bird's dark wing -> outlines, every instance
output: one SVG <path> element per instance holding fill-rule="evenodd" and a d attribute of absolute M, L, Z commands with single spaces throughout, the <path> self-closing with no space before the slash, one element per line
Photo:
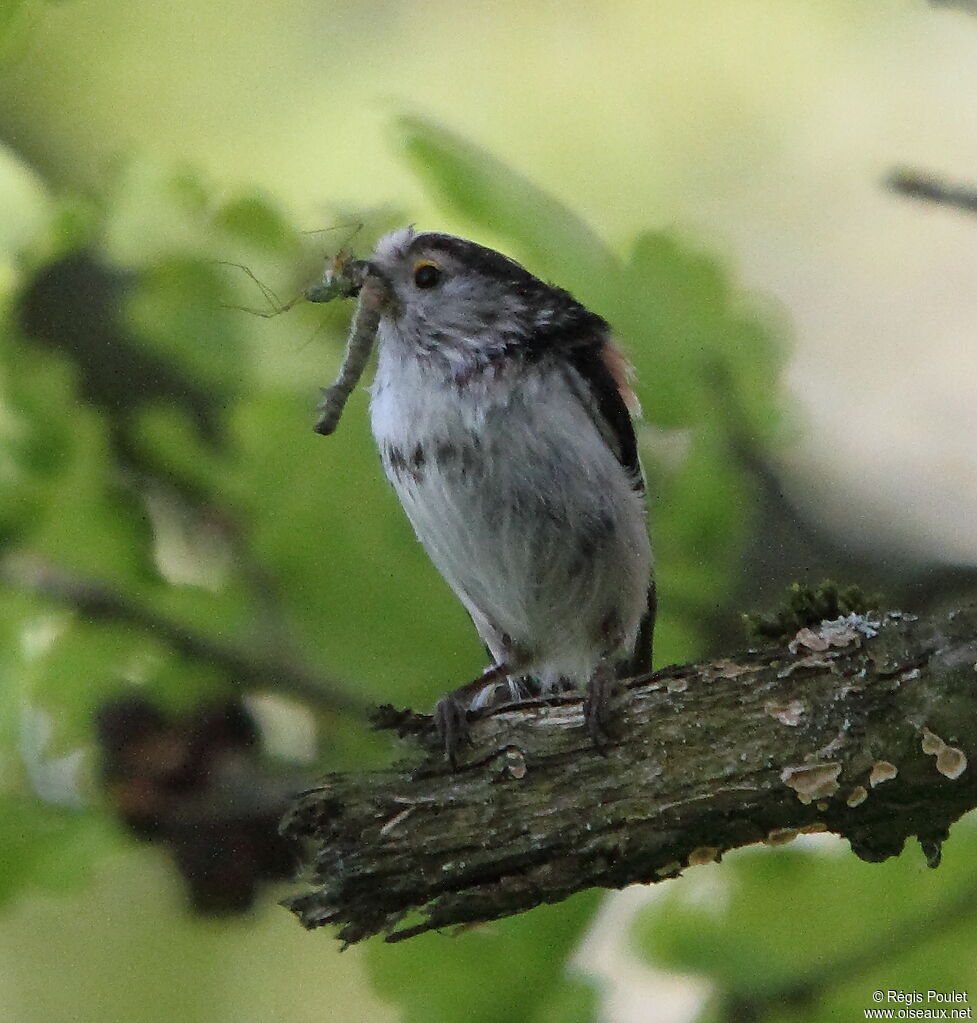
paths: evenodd
<path fill-rule="evenodd" d="M 647 594 L 646 608 L 641 620 L 635 646 L 630 658 L 619 666 L 619 677 L 624 678 L 650 673 L 652 668 L 654 631 L 657 612 L 657 592 L 653 574 L 650 579 Z"/>
<path fill-rule="evenodd" d="M 622 390 L 628 386 L 625 377 L 626 363 L 606 339 L 602 346 L 583 346 L 572 348 L 567 352 L 571 364 L 576 371 L 575 389 L 584 392 L 579 395 L 602 436 L 628 474 L 636 491 L 642 495 L 646 492 L 644 475 L 640 464 L 633 421 Z M 650 672 L 652 664 L 653 637 L 657 608 L 656 588 L 653 575 L 649 580 L 646 606 L 635 647 L 630 657 L 618 667 L 619 675 L 623 678 Z"/>
<path fill-rule="evenodd" d="M 591 416 L 598 430 L 628 474 L 636 491 L 645 494 L 645 482 L 638 456 L 637 445 L 633 421 L 622 391 L 625 381 L 617 379 L 611 367 L 619 358 L 614 349 L 610 349 L 613 361 L 607 357 L 610 342 L 605 341 L 603 346 L 590 345 L 571 348 L 565 353 L 575 371 L 577 379 L 571 382 Z"/>

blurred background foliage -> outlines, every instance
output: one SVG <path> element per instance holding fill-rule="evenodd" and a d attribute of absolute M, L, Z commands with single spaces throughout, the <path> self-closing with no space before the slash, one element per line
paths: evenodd
<path fill-rule="evenodd" d="M 936 70 L 905 63 L 936 37 L 972 61 L 977 24 L 917 3 L 767 5 L 751 2 L 489 5 L 227 1 L 168 8 L 95 0 L 6 0 L 0 16 L 0 1014 L 13 1021 L 299 1020 L 820 1020 L 858 1015 L 875 987 L 967 989 L 974 976 L 972 829 L 959 825 L 935 874 L 915 849 L 883 867 L 863 865 L 838 844 L 744 853 L 659 887 L 649 903 L 634 889 L 596 918 L 599 892 L 462 934 L 338 953 L 325 932 L 307 936 L 276 903 L 297 855 L 275 837 L 274 820 L 288 794 L 328 770 L 384 764 L 393 752 L 365 723 L 371 703 L 423 707 L 482 668 L 482 653 L 465 614 L 425 558 L 380 473 L 358 390 L 334 438 L 312 433 L 317 388 L 333 379 L 351 309 L 303 304 L 268 317 L 304 288 L 343 246 L 365 253 L 380 233 L 405 222 L 451 230 L 505 250 L 609 318 L 635 366 L 662 607 L 656 650 L 662 664 L 740 644 L 739 613 L 776 604 L 785 584 L 840 574 L 913 611 L 973 590 L 972 429 L 972 384 L 940 360 L 970 317 L 963 280 L 915 336 L 915 300 L 902 293 L 911 262 L 964 252 L 975 238 L 954 222 L 920 235 L 920 214 L 881 194 L 869 143 L 897 138 L 887 112 L 895 95 L 913 142 L 886 157 L 973 156 L 953 143 L 967 121 Z M 878 374 L 882 349 L 895 351 L 914 387 L 904 404 Z M 948 105 L 946 136 L 920 115 L 936 95 Z M 890 318 L 854 340 L 867 307 Z M 888 460 L 918 407 L 914 441 Z"/>

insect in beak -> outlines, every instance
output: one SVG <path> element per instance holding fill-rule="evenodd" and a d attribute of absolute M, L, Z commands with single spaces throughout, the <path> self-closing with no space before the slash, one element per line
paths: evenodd
<path fill-rule="evenodd" d="M 326 302 L 338 297 L 358 297 L 359 301 L 347 340 L 343 362 L 335 382 L 323 391 L 323 397 L 318 409 L 320 416 L 313 429 L 323 436 L 335 432 L 346 403 L 364 371 L 372 349 L 383 310 L 390 296 L 390 289 L 386 280 L 368 260 L 342 260 L 338 257 L 326 271 L 320 283 L 308 289 L 305 296 L 310 302 Z"/>
<path fill-rule="evenodd" d="M 327 266 L 320 280 L 306 289 L 304 296 L 307 301 L 315 303 L 328 302 L 337 298 L 357 297 L 367 276 L 371 274 L 376 275 L 376 268 L 368 261 L 351 259 L 340 252 Z"/>

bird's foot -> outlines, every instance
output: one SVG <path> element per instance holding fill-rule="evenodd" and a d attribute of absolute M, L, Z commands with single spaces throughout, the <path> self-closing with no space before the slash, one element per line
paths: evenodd
<path fill-rule="evenodd" d="M 435 727 L 444 749 L 445 757 L 454 771 L 457 767 L 457 758 L 462 744 L 472 745 L 468 719 L 468 711 L 478 706 L 478 698 L 489 687 L 494 687 L 507 678 L 512 669 L 506 664 L 496 664 L 487 669 L 477 678 L 442 697 L 436 704 L 433 715 Z"/>
<path fill-rule="evenodd" d="M 436 704 L 433 715 L 435 727 L 444 751 L 444 755 L 453 771 L 457 769 L 457 755 L 462 745 L 472 743 L 468 721 L 467 701 L 463 702 L 458 696 L 459 690 L 443 696 Z"/>
<path fill-rule="evenodd" d="M 588 732 L 597 750 L 603 753 L 606 749 L 610 737 L 609 726 L 613 718 L 613 700 L 617 686 L 617 679 L 613 668 L 609 661 L 603 660 L 596 666 L 588 682 L 583 705 L 584 721 Z"/>

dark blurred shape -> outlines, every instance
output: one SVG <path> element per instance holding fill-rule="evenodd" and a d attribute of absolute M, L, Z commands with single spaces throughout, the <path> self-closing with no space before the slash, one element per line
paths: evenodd
<path fill-rule="evenodd" d="M 221 441 L 220 409 L 222 396 L 204 387 L 173 362 L 148 349 L 126 328 L 123 305 L 127 293 L 138 281 L 137 275 L 112 266 L 91 250 L 79 249 L 41 268 L 19 297 L 18 320 L 21 331 L 34 342 L 66 354 L 77 367 L 81 398 L 102 411 L 108 417 L 115 452 L 124 462 L 140 464 L 139 453 L 129 434 L 134 416 L 149 404 L 160 402 L 178 407 L 188 415 L 203 440 L 215 446 Z"/>
<path fill-rule="evenodd" d="M 113 266 L 92 249 L 78 249 L 42 267 L 24 287 L 15 313 L 22 336 L 39 346 L 60 353 L 75 366 L 79 399 L 100 411 L 117 469 L 114 481 L 121 484 L 117 494 L 134 530 L 143 536 L 142 569 L 149 578 L 159 575 L 153 554 L 154 524 L 146 513 L 145 496 L 149 491 L 166 498 L 170 511 L 185 523 L 187 533 L 205 531 L 208 538 L 235 534 L 235 525 L 199 481 L 184 476 L 137 436 L 137 418 L 148 405 L 163 404 L 180 411 L 194 427 L 201 441 L 216 450 L 225 442 L 221 416 L 230 402 L 229 394 L 209 383 L 204 385 L 177 362 L 153 350 L 127 327 L 124 302 L 139 283 L 139 275 Z"/>
<path fill-rule="evenodd" d="M 971 14 L 977 14 L 977 0 L 929 0 L 931 6 L 940 7 L 949 7 L 959 9 Z"/>
<path fill-rule="evenodd" d="M 969 213 L 977 213 L 977 189 L 972 185 L 951 184 L 931 174 L 910 169 L 899 169 L 892 172 L 884 183 L 893 191 L 908 197 L 950 207 Z"/>
<path fill-rule="evenodd" d="M 104 704 L 96 713 L 96 731 L 101 753 L 102 780 L 111 806 L 132 832 L 141 839 L 166 845 L 189 889 L 190 902 L 196 912 L 213 916 L 244 912 L 254 904 L 261 883 L 292 877 L 298 862 L 298 844 L 279 835 L 278 824 L 291 796 L 308 782 L 272 776 L 260 761 L 258 729 L 251 715 L 237 698 L 203 704 L 183 716 L 170 716 L 141 694 L 130 694 Z"/>

